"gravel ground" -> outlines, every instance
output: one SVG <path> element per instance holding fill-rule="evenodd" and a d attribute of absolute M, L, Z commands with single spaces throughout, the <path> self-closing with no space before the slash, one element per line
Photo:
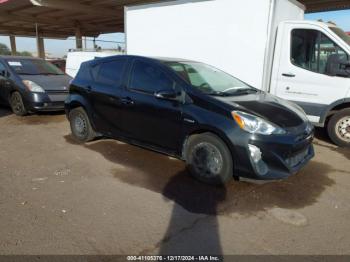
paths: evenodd
<path fill-rule="evenodd" d="M 63 114 L 48 114 L 34 115 L 22 118 L 14 116 L 5 108 L 0 108 L 0 254 L 122 254 L 126 255 L 149 254 L 248 254 L 333 254 L 350 254 L 350 150 L 337 148 L 330 143 L 322 130 L 318 130 L 315 142 L 316 158 L 298 174 L 286 180 L 261 184 L 234 181 L 225 188 L 215 188 L 198 183 L 188 176 L 185 166 L 181 161 L 153 152 L 112 140 L 101 140 L 83 145 L 74 143 L 71 137 L 68 122 Z"/>

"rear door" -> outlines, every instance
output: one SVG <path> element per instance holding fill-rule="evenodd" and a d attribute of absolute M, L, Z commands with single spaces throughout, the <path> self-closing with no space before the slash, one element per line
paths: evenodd
<path fill-rule="evenodd" d="M 181 117 L 181 103 L 176 101 L 162 100 L 155 97 L 155 92 L 162 90 L 177 88 L 176 82 L 162 67 L 155 63 L 152 63 L 147 60 L 139 59 L 135 59 L 132 65 L 131 71 L 128 83 L 127 94 L 124 99 L 129 102 L 126 105 L 123 116 L 123 128 L 129 138 L 136 139 L 141 142 L 172 151 L 176 151 L 179 147 L 179 138 L 182 124 Z"/>
<path fill-rule="evenodd" d="M 105 134 L 112 136 L 118 136 L 123 133 L 122 126 L 122 114 L 123 104 L 121 100 L 125 91 L 125 73 L 127 65 L 127 57 L 120 57 L 95 65 L 91 70 L 93 80 L 91 85 L 87 88 L 93 110 L 94 123 L 97 125 L 99 130 Z"/>
<path fill-rule="evenodd" d="M 303 108 L 312 122 L 319 123 L 322 115 L 326 112 L 328 106 L 336 101 L 344 98 L 350 87 L 350 79 L 345 77 L 331 76 L 327 70 L 331 64 L 332 60 L 336 56 L 343 60 L 349 60 L 349 56 L 324 29 L 315 25 L 308 25 L 307 30 L 304 25 L 292 24 L 286 24 L 283 33 L 283 40 L 284 46 L 281 50 L 280 62 L 275 93 L 278 96 L 295 102 Z"/>

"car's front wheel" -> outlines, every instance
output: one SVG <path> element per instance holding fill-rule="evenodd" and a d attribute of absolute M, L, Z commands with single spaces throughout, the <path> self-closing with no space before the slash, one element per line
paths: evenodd
<path fill-rule="evenodd" d="M 344 147 L 349 147 L 350 145 L 350 109 L 343 109 L 332 116 L 329 122 L 327 127 L 328 129 L 328 133 L 332 141 L 339 146 Z"/>
<path fill-rule="evenodd" d="M 19 116 L 24 116 L 28 114 L 28 112 L 25 107 L 21 94 L 19 92 L 15 91 L 10 95 L 9 102 L 12 110 L 14 114 L 18 115 Z"/>
<path fill-rule="evenodd" d="M 192 175 L 197 179 L 205 183 L 219 185 L 225 184 L 233 178 L 233 165 L 232 156 L 226 144 L 217 136 L 211 133 L 204 133 L 191 136 L 187 142 L 185 154 L 185 159 L 190 169 Z"/>
<path fill-rule="evenodd" d="M 72 133 L 73 137 L 80 142 L 85 142 L 92 141 L 96 136 L 96 134 L 92 127 L 88 116 L 84 109 L 81 106 L 70 111 L 69 115 L 69 119 Z"/>

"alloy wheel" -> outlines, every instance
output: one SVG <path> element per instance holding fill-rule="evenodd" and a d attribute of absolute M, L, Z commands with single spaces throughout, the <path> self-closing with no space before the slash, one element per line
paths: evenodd
<path fill-rule="evenodd" d="M 211 178 L 219 175 L 223 167 L 223 158 L 221 153 L 217 147 L 212 144 L 206 142 L 202 142 L 194 147 L 192 152 L 193 160 L 192 164 L 194 168 L 197 173 L 204 177 Z"/>

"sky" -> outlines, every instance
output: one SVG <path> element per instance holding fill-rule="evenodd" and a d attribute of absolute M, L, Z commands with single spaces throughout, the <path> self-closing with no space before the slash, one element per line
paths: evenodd
<path fill-rule="evenodd" d="M 345 31 L 350 31 L 350 10 L 344 10 L 342 11 L 335 11 L 318 13 L 306 14 L 304 19 L 311 20 L 317 20 L 321 19 L 326 22 L 330 21 L 334 22 L 341 28 Z M 67 53 L 69 49 L 75 49 L 75 41 L 74 36 L 66 40 L 45 39 L 45 50 L 50 56 L 57 57 L 63 57 Z M 97 40 L 107 41 L 124 42 L 124 34 L 120 33 L 113 34 L 108 34 L 100 35 L 97 39 L 96 44 L 100 46 L 105 49 L 118 47 L 118 43 L 114 43 L 100 42 Z M 29 51 L 36 54 L 36 43 L 35 38 L 16 37 L 17 49 L 19 51 Z M 7 36 L 0 36 L 0 42 L 10 46 L 9 39 Z M 93 46 L 92 38 L 87 38 L 87 48 L 92 48 Z"/>

